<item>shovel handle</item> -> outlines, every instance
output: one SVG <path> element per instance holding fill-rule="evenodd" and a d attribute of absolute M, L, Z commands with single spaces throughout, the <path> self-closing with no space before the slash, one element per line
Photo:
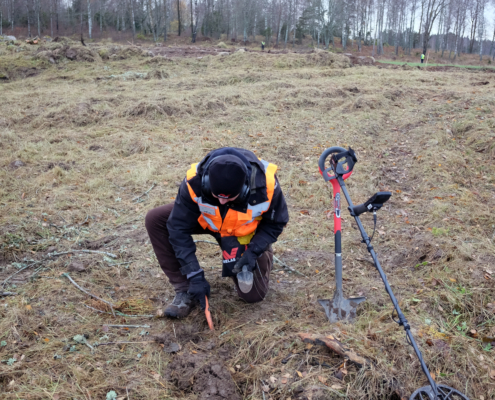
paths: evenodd
<path fill-rule="evenodd" d="M 213 331 L 214 329 L 213 323 L 211 315 L 209 308 L 209 304 L 207 296 L 205 296 L 206 304 L 205 313 L 206 319 L 208 323 L 209 329 Z"/>

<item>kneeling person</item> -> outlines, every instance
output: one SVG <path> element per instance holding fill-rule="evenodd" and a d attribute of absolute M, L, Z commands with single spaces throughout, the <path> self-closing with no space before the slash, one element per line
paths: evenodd
<path fill-rule="evenodd" d="M 273 255 L 271 246 L 282 232 L 289 219 L 286 202 L 276 176 L 277 166 L 257 158 L 255 154 L 245 149 L 227 147 L 212 151 L 200 162 L 192 165 L 180 187 L 175 202 L 149 211 L 146 217 L 146 227 L 157 258 L 161 267 L 176 291 L 175 299 L 165 310 L 165 316 L 180 318 L 187 316 L 198 302 L 204 310 L 206 303 L 205 296 L 210 296 L 210 286 L 195 254 L 196 249 L 192 234 L 208 234 L 213 236 L 223 250 L 223 277 L 232 277 L 239 296 L 247 302 L 252 303 L 263 300 L 269 288 L 269 277 L 272 266 Z M 244 270 L 243 275 L 252 273 L 252 288 L 239 283 L 237 274 Z"/>

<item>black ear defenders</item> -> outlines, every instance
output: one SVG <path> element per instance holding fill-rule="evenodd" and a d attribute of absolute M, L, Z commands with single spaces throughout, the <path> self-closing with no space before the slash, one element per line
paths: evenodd
<path fill-rule="evenodd" d="M 202 195 L 210 199 L 212 196 L 209 177 L 209 167 L 212 162 L 216 159 L 220 157 L 220 156 L 210 158 L 203 169 L 203 173 L 201 183 L 201 187 Z M 232 202 L 240 204 L 245 204 L 248 202 L 250 195 L 249 176 L 246 176 L 246 180 L 237 198 Z M 243 158 L 239 157 L 244 161 Z"/>

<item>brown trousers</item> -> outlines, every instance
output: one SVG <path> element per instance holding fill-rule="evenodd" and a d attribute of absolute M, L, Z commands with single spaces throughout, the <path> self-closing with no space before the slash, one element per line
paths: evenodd
<path fill-rule="evenodd" d="M 176 292 L 183 292 L 188 290 L 189 284 L 188 278 L 179 271 L 181 266 L 169 241 L 169 233 L 166 224 L 175 203 L 171 203 L 149 211 L 146 216 L 145 223 L 151 243 L 161 268 L 166 275 L 173 286 Z M 273 253 L 271 247 L 258 258 L 258 267 L 253 271 L 254 275 L 254 283 L 253 287 L 249 293 L 244 293 L 240 291 L 236 277 L 232 277 L 238 296 L 249 303 L 255 303 L 263 300 L 267 293 L 269 288 L 269 278 L 273 263 Z M 213 232 L 202 228 L 198 223 L 196 228 L 192 234 L 208 234 L 214 236 Z"/>

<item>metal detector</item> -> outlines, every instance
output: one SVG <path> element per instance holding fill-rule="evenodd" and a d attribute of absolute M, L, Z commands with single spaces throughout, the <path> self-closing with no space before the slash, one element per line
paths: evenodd
<path fill-rule="evenodd" d="M 325 150 L 319 158 L 319 169 L 325 181 L 332 183 L 334 194 L 335 214 L 334 219 L 336 238 L 335 259 L 337 291 L 332 302 L 328 300 L 319 300 L 331 322 L 341 319 L 346 319 L 344 314 L 351 305 L 352 299 L 345 300 L 342 308 L 342 266 L 340 232 L 340 188 L 342 191 L 348 204 L 348 209 L 355 220 L 376 268 L 383 282 L 397 314 L 397 319 L 392 315 L 393 320 L 405 329 L 407 341 L 413 348 L 419 360 L 421 367 L 430 384 L 417 390 L 411 396 L 409 400 L 470 400 L 467 396 L 452 388 L 444 385 L 437 385 L 430 373 L 425 363 L 421 353 L 412 335 L 410 325 L 402 312 L 390 286 L 371 243 L 372 238 L 368 236 L 358 216 L 366 212 L 372 212 L 376 229 L 376 213 L 391 196 L 391 192 L 378 192 L 362 205 L 353 205 L 344 181 L 352 174 L 354 165 L 357 161 L 355 153 L 351 148 L 347 150 L 341 147 L 332 147 Z M 352 310 L 350 317 L 355 317 L 355 305 Z M 339 271 L 337 270 L 338 260 L 340 264 Z M 328 167 L 325 166 L 330 155 Z M 349 306 L 344 303 L 349 302 Z"/>

